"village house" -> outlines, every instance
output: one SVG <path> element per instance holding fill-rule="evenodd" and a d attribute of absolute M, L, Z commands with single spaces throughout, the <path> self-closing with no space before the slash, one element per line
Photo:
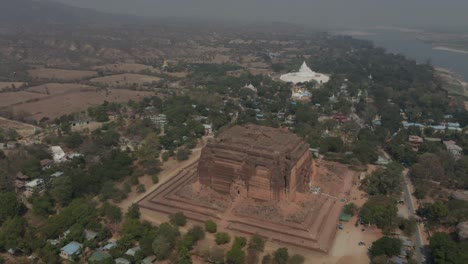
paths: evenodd
<path fill-rule="evenodd" d="M 35 191 L 39 191 L 39 192 L 43 190 L 44 188 L 44 181 L 41 179 L 36 179 L 26 183 L 25 185 L 26 191 L 26 195 L 30 195 Z"/>
<path fill-rule="evenodd" d="M 59 146 L 51 146 L 50 148 L 51 154 L 52 152 L 53 159 L 55 163 L 59 163 L 65 161 L 66 159 L 66 155 L 62 148 Z"/>
<path fill-rule="evenodd" d="M 97 237 L 97 233 L 93 231 L 86 229 L 85 228 L 84 233 L 86 241 L 93 240 Z"/>
<path fill-rule="evenodd" d="M 139 250 L 140 252 L 141 248 L 139 247 L 135 247 L 128 249 L 125 253 L 125 255 L 133 256 L 134 257 Z"/>
<path fill-rule="evenodd" d="M 409 142 L 411 146 L 413 151 L 418 151 L 419 149 L 419 148 L 424 141 L 424 139 L 418 136 L 414 135 L 410 135 L 409 138 Z"/>
<path fill-rule="evenodd" d="M 159 128 L 164 128 L 167 123 L 167 116 L 164 114 L 158 114 L 160 115 L 156 115 L 150 116 L 150 120 Z"/>
<path fill-rule="evenodd" d="M 152 255 L 150 256 L 149 256 L 142 260 L 141 264 L 151 264 L 156 260 L 156 256 Z"/>
<path fill-rule="evenodd" d="M 132 263 L 128 260 L 124 258 L 120 257 L 120 258 L 115 259 L 115 264 L 130 264 Z"/>
<path fill-rule="evenodd" d="M 204 130 L 205 132 L 205 136 L 211 135 L 213 132 L 212 124 L 203 124 Z"/>
<path fill-rule="evenodd" d="M 40 160 L 40 165 L 42 169 L 43 170 L 50 169 L 52 164 L 54 163 L 54 161 L 50 159 L 42 159 L 44 160 Z"/>
<path fill-rule="evenodd" d="M 56 178 L 60 177 L 64 175 L 64 172 L 60 171 L 58 171 L 50 175 L 51 178 Z"/>
<path fill-rule="evenodd" d="M 24 173 L 19 172 L 16 174 L 15 181 L 15 187 L 16 193 L 20 193 L 25 191 L 26 189 L 25 190 L 26 180 L 27 182 L 30 178 L 29 176 L 22 174 Z"/>
<path fill-rule="evenodd" d="M 463 151 L 463 149 L 459 146 L 455 144 L 457 143 L 451 140 L 449 141 L 443 141 L 443 143 L 448 151 L 452 154 L 455 159 L 461 158 L 460 157 Z"/>
<path fill-rule="evenodd" d="M 109 253 L 101 251 L 102 250 L 97 250 L 93 252 L 93 253 L 88 260 L 88 263 L 100 263 L 108 259 L 111 259 L 112 257 Z"/>
<path fill-rule="evenodd" d="M 79 256 L 83 247 L 83 245 L 77 242 L 73 241 L 61 248 L 60 253 L 60 257 L 67 260 L 72 260 L 74 256 Z"/>

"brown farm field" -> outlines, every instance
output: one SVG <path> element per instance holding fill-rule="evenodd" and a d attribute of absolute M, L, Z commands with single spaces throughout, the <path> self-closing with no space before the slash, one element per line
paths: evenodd
<path fill-rule="evenodd" d="M 109 64 L 98 66 L 93 67 L 92 69 L 98 71 L 106 71 L 120 73 L 120 72 L 135 73 L 143 71 L 148 70 L 155 73 L 159 73 L 161 71 L 160 70 L 149 65 L 133 63 L 118 63 L 114 64 Z"/>
<path fill-rule="evenodd" d="M 0 91 L 7 89 L 14 88 L 18 88 L 24 86 L 22 85 L 26 85 L 26 83 L 22 82 L 0 82 Z"/>
<path fill-rule="evenodd" d="M 8 92 L 0 93 L 0 109 L 1 107 L 12 106 L 18 104 L 29 102 L 35 100 L 39 100 L 47 96 L 45 95 L 23 91 L 19 91 L 17 92 Z"/>
<path fill-rule="evenodd" d="M 112 102 L 126 102 L 131 99 L 134 100 L 140 100 L 145 97 L 153 96 L 155 92 L 136 91 L 121 89 L 108 90 L 87 86 L 82 87 L 70 85 L 73 88 L 63 93 L 58 92 L 47 95 L 36 92 L 22 92 L 0 93 L 0 107 L 14 106 L 15 111 L 29 113 L 28 117 L 35 120 L 39 120 L 44 117 L 52 119 L 71 113 L 85 111 L 88 107 L 100 104 L 105 101 Z M 35 89 L 41 89 L 36 87 Z"/>
<path fill-rule="evenodd" d="M 35 131 L 36 131 L 36 127 L 32 125 L 23 123 L 16 121 L 7 119 L 0 117 L 0 128 L 5 129 L 13 129 L 22 137 L 26 137 L 34 135 Z"/>
<path fill-rule="evenodd" d="M 29 75 L 34 78 L 41 79 L 55 79 L 65 81 L 71 81 L 80 80 L 96 76 L 97 74 L 96 72 L 92 71 L 70 70 L 59 69 L 47 68 L 43 68 L 41 69 L 33 69 L 28 71 Z"/>
<path fill-rule="evenodd" d="M 62 83 L 48 83 L 41 85 L 37 86 L 28 88 L 27 91 L 35 93 L 37 93 L 49 95 L 54 95 L 72 93 L 88 91 L 92 90 L 96 90 L 96 88 L 94 87 L 89 86 L 80 84 L 72 83 L 60 84 Z"/>
<path fill-rule="evenodd" d="M 91 82 L 103 85 L 117 86 L 118 87 L 123 86 L 140 85 L 148 84 L 154 82 L 158 82 L 162 80 L 162 79 L 157 77 L 145 75 L 137 74 L 131 74 L 128 73 L 124 74 L 114 75 L 108 76 L 95 78 L 91 79 Z"/>

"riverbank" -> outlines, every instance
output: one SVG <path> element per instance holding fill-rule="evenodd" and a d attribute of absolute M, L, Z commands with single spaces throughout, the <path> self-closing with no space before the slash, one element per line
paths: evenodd
<path fill-rule="evenodd" d="M 447 69 L 438 67 L 436 68 L 435 68 L 437 75 L 444 81 L 445 85 L 444 84 L 444 89 L 448 91 L 449 94 L 463 97 L 468 98 L 468 82 L 463 81 L 462 77 L 451 71 Z"/>
<path fill-rule="evenodd" d="M 435 50 L 437 50 L 446 51 L 459 53 L 468 54 L 468 51 L 464 50 L 458 49 L 442 46 L 436 46 L 432 48 Z"/>

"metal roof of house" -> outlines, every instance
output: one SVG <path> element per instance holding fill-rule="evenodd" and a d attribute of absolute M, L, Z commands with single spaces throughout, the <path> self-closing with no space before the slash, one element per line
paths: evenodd
<path fill-rule="evenodd" d="M 61 251 L 65 252 L 68 255 L 72 255 L 76 254 L 80 252 L 83 245 L 77 242 L 73 241 L 71 242 L 65 246 L 61 248 Z"/>

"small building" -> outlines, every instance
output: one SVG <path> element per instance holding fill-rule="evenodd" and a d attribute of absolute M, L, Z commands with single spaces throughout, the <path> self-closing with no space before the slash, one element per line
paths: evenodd
<path fill-rule="evenodd" d="M 104 251 L 108 251 L 117 246 L 117 243 L 113 242 L 109 242 L 111 243 L 106 244 L 103 248 Z"/>
<path fill-rule="evenodd" d="M 85 237 L 86 241 L 92 240 L 96 238 L 97 237 L 97 233 L 93 231 L 85 229 L 84 232 Z"/>
<path fill-rule="evenodd" d="M 155 261 L 156 257 L 157 256 L 152 255 L 147 257 L 141 261 L 141 264 L 151 264 Z"/>
<path fill-rule="evenodd" d="M 61 248 L 60 253 L 60 257 L 67 260 L 72 260 L 74 256 L 79 256 L 83 247 L 83 245 L 77 242 L 73 241 Z"/>
<path fill-rule="evenodd" d="M 74 153 L 67 155 L 67 159 L 70 160 L 74 160 L 72 159 L 84 157 L 84 155 L 79 153 Z"/>
<path fill-rule="evenodd" d="M 378 158 L 376 162 L 374 163 L 377 165 L 388 165 L 389 163 L 389 161 L 383 157 L 382 156 L 378 156 Z"/>
<path fill-rule="evenodd" d="M 57 163 L 58 163 L 62 162 L 66 160 L 66 155 L 62 148 L 59 146 L 53 146 L 49 148 L 52 154 L 54 162 Z"/>
<path fill-rule="evenodd" d="M 332 116 L 333 119 L 339 123 L 345 122 L 348 121 L 348 117 L 347 117 L 341 113 L 334 113 Z"/>
<path fill-rule="evenodd" d="M 247 84 L 242 88 L 247 89 L 248 89 L 254 92 L 255 93 L 257 93 L 257 88 L 250 83 L 250 84 L 247 85 Z"/>
<path fill-rule="evenodd" d="M 40 165 L 43 171 L 44 170 L 49 169 L 54 162 L 53 160 L 49 159 L 44 159 L 40 161 Z"/>
<path fill-rule="evenodd" d="M 51 245 L 55 246 L 59 244 L 61 242 L 57 239 L 48 239 L 47 242 L 48 243 Z"/>
<path fill-rule="evenodd" d="M 120 258 L 115 259 L 115 264 L 130 264 L 132 263 L 128 260 L 124 258 L 120 257 Z"/>
<path fill-rule="evenodd" d="M 443 141 L 443 143 L 448 151 L 452 154 L 455 159 L 461 158 L 460 157 L 463 151 L 463 149 L 459 146 L 455 144 L 457 143 L 451 140 L 449 141 Z"/>
<path fill-rule="evenodd" d="M 213 131 L 212 124 L 203 124 L 204 129 L 205 133 L 205 136 L 207 136 L 213 133 Z"/>
<path fill-rule="evenodd" d="M 135 256 L 137 252 L 141 250 L 141 248 L 139 247 L 135 247 L 128 249 L 125 253 L 125 255 L 134 256 Z"/>
<path fill-rule="evenodd" d="M 51 178 L 56 178 L 60 177 L 64 175 L 64 172 L 60 171 L 58 171 L 50 175 Z"/>
<path fill-rule="evenodd" d="M 164 114 L 160 114 L 158 115 L 154 115 L 150 117 L 150 119 L 156 126 L 160 128 L 164 128 L 167 123 L 167 116 Z"/>
<path fill-rule="evenodd" d="M 419 149 L 419 148 L 424 141 L 424 139 L 418 136 L 414 135 L 410 135 L 408 140 L 411 146 L 413 151 L 418 151 Z"/>
<path fill-rule="evenodd" d="M 109 253 L 101 251 L 102 250 L 97 250 L 93 252 L 93 253 L 88 260 L 89 263 L 99 263 L 107 259 L 111 259 L 112 257 Z"/>
<path fill-rule="evenodd" d="M 30 181 L 25 184 L 26 191 L 31 193 L 37 190 L 38 191 L 42 191 L 44 187 L 44 181 L 41 179 L 36 179 L 31 181 Z"/>
<path fill-rule="evenodd" d="M 75 127 L 76 126 L 81 126 L 88 125 L 90 122 L 90 120 L 76 120 L 71 122 L 71 126 Z"/>

